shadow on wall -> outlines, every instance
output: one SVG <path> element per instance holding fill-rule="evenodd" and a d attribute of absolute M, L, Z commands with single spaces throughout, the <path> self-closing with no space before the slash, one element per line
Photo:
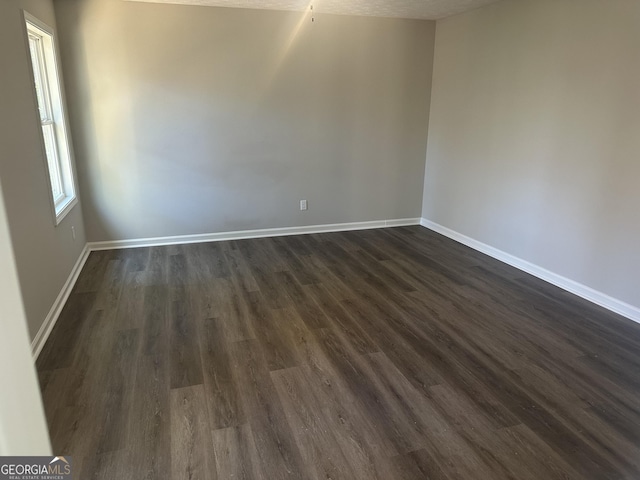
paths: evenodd
<path fill-rule="evenodd" d="M 83 99 L 75 108 L 76 127 L 83 132 L 77 147 L 90 240 L 117 239 L 419 216 L 428 111 L 428 86 L 431 64 L 424 58 L 424 41 L 433 30 L 429 22 L 368 19 L 353 17 L 320 16 L 311 24 L 308 14 L 90 0 L 69 6 L 71 0 L 63 0 L 58 7 L 65 21 L 77 15 L 73 45 L 75 87 Z M 296 206 L 300 198 L 309 198 L 311 209 L 303 214 Z"/>

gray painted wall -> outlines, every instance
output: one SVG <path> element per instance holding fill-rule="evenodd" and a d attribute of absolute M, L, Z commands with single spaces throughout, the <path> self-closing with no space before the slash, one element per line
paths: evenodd
<path fill-rule="evenodd" d="M 136 3 L 108 0 L 55 0 L 88 237 L 95 241 L 413 217 L 420 217 L 423 184 L 435 22 L 319 15 L 313 23 L 299 13 Z M 308 199 L 309 211 L 299 212 L 299 199 Z"/>
<path fill-rule="evenodd" d="M 509 0 L 438 22 L 424 196 L 423 217 L 636 306 L 640 306 L 640 249 L 637 244 L 640 237 L 640 53 L 640 3 L 628 0 Z"/>
<path fill-rule="evenodd" d="M 34 337 L 59 294 L 86 242 L 80 204 L 76 206 L 59 225 L 55 227 L 49 196 L 48 182 L 38 113 L 30 73 L 30 64 L 20 9 L 23 8 L 46 23 L 55 28 L 54 11 L 50 0 L 10 0 L 4 7 L 5 11 L 0 18 L 0 29 L 3 33 L 2 90 L 9 93 L 3 100 L 0 118 L 0 130 L 8 134 L 8 138 L 1 143 L 0 158 L 0 179 L 2 183 L 7 216 L 30 335 Z M 76 241 L 72 240 L 71 225 L 76 227 Z"/>

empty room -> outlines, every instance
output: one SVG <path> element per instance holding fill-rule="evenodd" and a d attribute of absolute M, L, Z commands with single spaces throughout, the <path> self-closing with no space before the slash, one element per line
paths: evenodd
<path fill-rule="evenodd" d="M 623 0 L 0 0 L 0 383 L 0 478 L 99 480 L 456 479 L 485 480 L 640 479 L 640 2 Z"/>

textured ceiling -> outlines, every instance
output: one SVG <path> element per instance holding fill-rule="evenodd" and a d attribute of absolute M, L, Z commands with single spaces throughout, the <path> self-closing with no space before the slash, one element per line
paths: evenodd
<path fill-rule="evenodd" d="M 308 9 L 313 3 L 314 12 L 348 15 L 426 19 L 437 19 L 452 15 L 495 2 L 499 0 L 313 0 L 175 0 L 128 0 L 155 3 L 169 3 L 244 8 L 301 11 Z"/>

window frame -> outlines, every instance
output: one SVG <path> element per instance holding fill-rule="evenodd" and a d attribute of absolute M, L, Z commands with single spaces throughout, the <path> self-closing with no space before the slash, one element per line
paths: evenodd
<path fill-rule="evenodd" d="M 77 183 L 72 146 L 66 113 L 66 102 L 60 73 L 61 69 L 58 60 L 55 30 L 23 9 L 23 21 L 31 81 L 38 122 L 46 176 L 46 182 L 55 226 L 59 225 L 66 216 L 78 203 Z M 38 71 L 44 88 L 40 96 L 44 103 L 46 113 L 41 112 L 36 82 L 31 37 L 39 38 Z M 54 178 L 60 189 L 60 194 L 55 194 Z M 45 130 L 49 132 L 45 137 Z M 50 151 L 54 158 L 50 158 Z M 52 161 L 56 167 L 51 166 Z"/>

